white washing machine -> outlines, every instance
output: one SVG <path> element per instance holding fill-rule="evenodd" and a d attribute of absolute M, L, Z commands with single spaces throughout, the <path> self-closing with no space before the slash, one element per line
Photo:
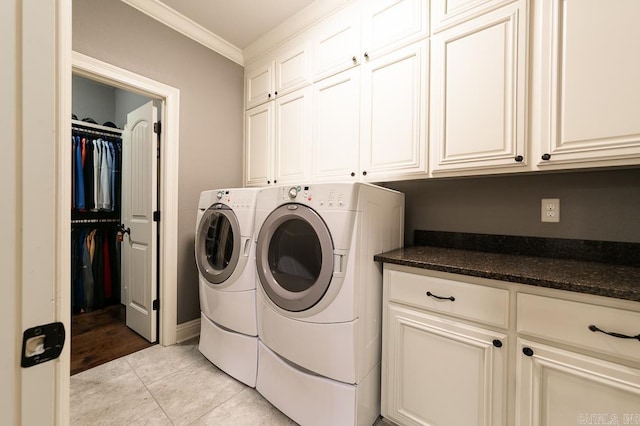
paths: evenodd
<path fill-rule="evenodd" d="M 401 247 L 403 243 L 404 211 L 404 194 L 365 183 L 334 183 L 273 188 L 265 189 L 259 194 L 256 209 L 256 264 L 259 281 L 257 293 L 257 311 L 259 342 L 257 390 L 276 407 L 298 423 L 306 425 L 347 424 L 371 425 L 379 415 L 382 299 L 382 265 L 372 260 L 375 254 Z"/>
<path fill-rule="evenodd" d="M 200 352 L 218 367 L 243 383 L 255 387 L 257 368 L 256 272 L 255 267 L 255 238 L 254 233 L 256 200 L 259 189 L 238 188 L 206 191 L 201 193 L 198 209 L 195 242 L 195 254 L 199 275 L 199 291 L 201 311 L 201 327 L 199 347 Z"/>

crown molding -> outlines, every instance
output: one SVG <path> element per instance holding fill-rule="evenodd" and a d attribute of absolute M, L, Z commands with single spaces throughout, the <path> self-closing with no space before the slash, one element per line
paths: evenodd
<path fill-rule="evenodd" d="M 243 54 L 240 49 L 181 14 L 157 0 L 120 0 L 123 2 L 167 26 L 240 65 L 244 66 Z"/>

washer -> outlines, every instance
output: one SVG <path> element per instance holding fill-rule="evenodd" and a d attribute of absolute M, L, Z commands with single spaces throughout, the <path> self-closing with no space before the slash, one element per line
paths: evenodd
<path fill-rule="evenodd" d="M 256 282 L 254 229 L 256 201 L 259 189 L 238 188 L 205 191 L 201 193 L 198 208 L 195 242 L 195 254 L 199 275 L 199 291 L 201 311 L 201 329 L 199 347 L 200 352 L 218 367 L 243 383 L 255 387 L 257 368 Z"/>
<path fill-rule="evenodd" d="M 372 424 L 379 415 L 381 338 L 382 266 L 372 260 L 375 254 L 401 247 L 403 243 L 404 195 L 398 192 L 365 183 L 335 183 L 267 188 L 259 194 L 256 209 L 256 264 L 259 281 L 257 293 L 257 311 L 259 342 L 257 390 L 276 407 L 299 424 Z"/>

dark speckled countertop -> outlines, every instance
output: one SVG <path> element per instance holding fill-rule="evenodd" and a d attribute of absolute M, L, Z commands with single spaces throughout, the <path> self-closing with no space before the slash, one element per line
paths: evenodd
<path fill-rule="evenodd" d="M 640 302 L 640 267 L 633 265 L 624 265 L 590 261 L 544 257 L 517 254 L 497 253 L 455 248 L 423 245 L 400 249 L 376 255 L 373 260 L 382 262 L 503 281 L 604 296 Z"/>

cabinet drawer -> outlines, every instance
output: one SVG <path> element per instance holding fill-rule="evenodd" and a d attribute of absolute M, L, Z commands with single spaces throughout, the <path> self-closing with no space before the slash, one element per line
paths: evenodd
<path fill-rule="evenodd" d="M 544 339 L 566 344 L 585 349 L 634 361 L 640 361 L 640 341 L 636 339 L 626 339 L 610 336 L 598 331 L 591 331 L 589 327 L 593 325 L 602 330 L 632 336 L 640 335 L 640 312 L 631 311 L 596 305 L 522 293 L 517 294 L 517 331 Z"/>
<path fill-rule="evenodd" d="M 508 328 L 508 316 L 509 294 L 508 290 L 501 289 L 447 279 L 386 269 L 386 282 L 389 286 L 387 293 L 388 301 L 400 303 L 425 309 L 504 328 Z"/>

